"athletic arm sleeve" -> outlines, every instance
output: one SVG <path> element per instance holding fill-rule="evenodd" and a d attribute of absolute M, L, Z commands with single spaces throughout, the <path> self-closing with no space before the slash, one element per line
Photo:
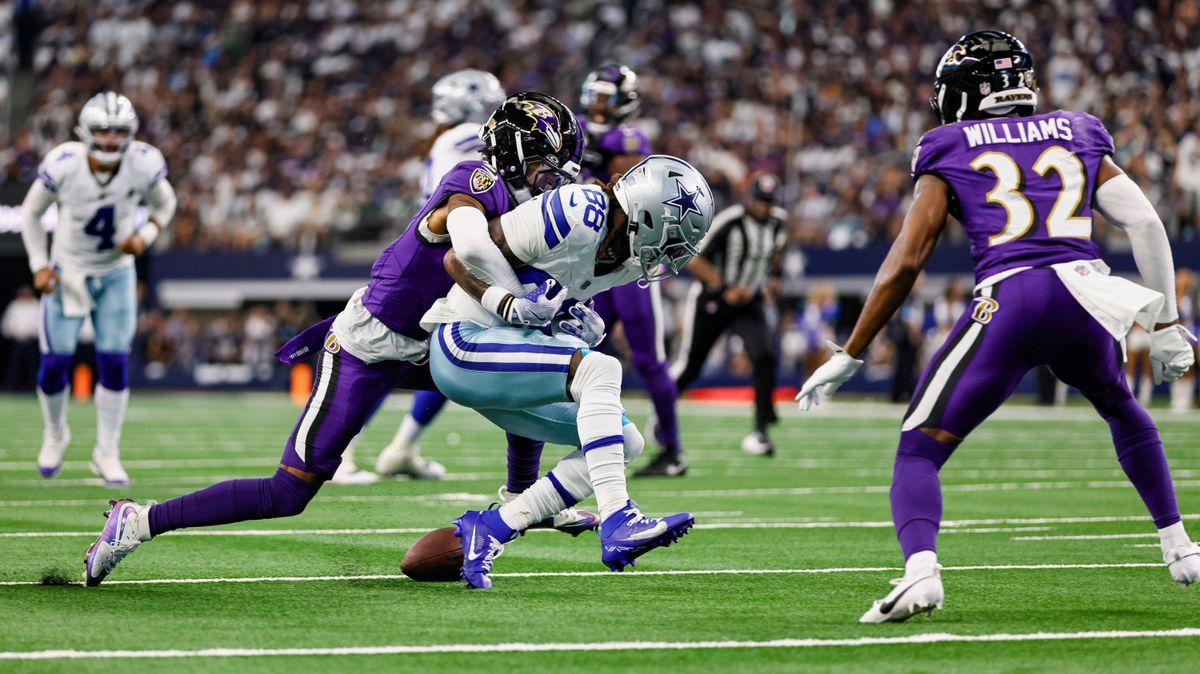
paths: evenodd
<path fill-rule="evenodd" d="M 165 228 L 173 218 L 177 204 L 177 197 L 169 181 L 160 178 L 143 197 L 150 209 L 149 215 L 158 225 L 160 230 Z"/>
<path fill-rule="evenodd" d="M 49 255 L 47 234 L 40 221 L 42 216 L 55 200 L 54 194 L 43 184 L 42 180 L 36 180 L 31 186 L 21 207 L 21 229 L 23 242 L 26 250 L 31 271 L 35 273 L 49 265 Z"/>
<path fill-rule="evenodd" d="M 546 225 L 543 218 L 542 205 L 549 197 L 549 193 L 545 193 L 523 204 L 501 216 L 500 223 L 508 247 L 517 258 L 527 263 L 537 260 L 550 251 L 550 245 L 546 239 Z"/>
<path fill-rule="evenodd" d="M 520 296 L 522 286 L 502 252 L 490 238 L 487 218 L 483 212 L 473 207 L 458 207 L 451 211 L 447 218 L 446 225 L 455 252 L 459 259 L 470 268 L 481 273 L 492 285 L 501 287 Z"/>
<path fill-rule="evenodd" d="M 1095 193 L 1095 205 L 1104 217 L 1127 233 L 1137 267 L 1145 285 L 1163 294 L 1165 301 L 1159 319 L 1162 324 L 1179 319 L 1175 293 L 1175 275 L 1172 253 L 1164 226 L 1153 206 L 1133 180 L 1124 174 L 1110 179 L 1100 186 Z"/>

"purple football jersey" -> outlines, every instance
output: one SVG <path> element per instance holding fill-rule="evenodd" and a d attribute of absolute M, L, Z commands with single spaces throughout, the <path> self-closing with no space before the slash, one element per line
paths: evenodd
<path fill-rule="evenodd" d="M 1086 113 L 1059 111 L 1039 115 L 982 121 L 974 120 L 940 126 L 923 135 L 913 155 L 913 180 L 924 174 L 934 174 L 950 186 L 952 194 L 951 211 L 962 225 L 970 243 L 977 281 L 1010 269 L 1029 266 L 1041 267 L 1068 261 L 1099 258 L 1099 250 L 1091 239 L 1093 194 L 1100 161 L 1114 152 L 1112 138 L 1098 119 Z"/>
<path fill-rule="evenodd" d="M 608 169 L 609 162 L 615 156 L 630 154 L 637 155 L 649 155 L 651 151 L 648 138 L 640 128 L 627 124 L 622 124 L 605 132 L 600 132 L 589 128 L 584 115 L 580 114 L 578 120 L 587 140 L 579 183 L 585 183 L 593 179 L 597 179 L 606 184 L 611 177 L 611 173 Z"/>
<path fill-rule="evenodd" d="M 492 168 L 484 162 L 472 160 L 459 163 L 446 174 L 433 193 L 409 224 L 405 232 L 388 246 L 374 263 L 370 280 L 361 300 L 365 308 L 390 329 L 413 339 L 424 340 L 429 334 L 420 328 L 420 318 L 439 299 L 445 296 L 454 284 L 443 266 L 443 259 L 451 243 L 430 243 L 419 233 L 419 224 L 454 193 L 467 195 L 482 203 L 488 219 L 496 218 L 510 210 L 513 205 L 506 185 Z"/>

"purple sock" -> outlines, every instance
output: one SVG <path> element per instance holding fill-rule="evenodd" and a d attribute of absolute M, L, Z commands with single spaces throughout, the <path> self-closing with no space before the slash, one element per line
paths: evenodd
<path fill-rule="evenodd" d="M 510 433 L 505 433 L 508 442 L 507 457 L 508 475 L 506 489 L 511 493 L 520 493 L 534 484 L 539 476 L 541 454 L 545 443 Z"/>
<path fill-rule="evenodd" d="M 667 451 L 677 452 L 680 447 L 678 425 L 676 413 L 676 401 L 678 394 L 676 383 L 671 379 L 665 362 L 656 362 L 638 369 L 645 382 L 651 398 L 657 420 L 656 439 Z"/>
<path fill-rule="evenodd" d="M 942 497 L 938 472 L 955 448 L 938 441 L 919 430 L 902 431 L 895 461 L 890 497 L 894 526 L 905 559 L 920 551 L 936 551 L 936 539 L 942 515 Z"/>
<path fill-rule="evenodd" d="M 271 478 L 229 480 L 155 505 L 150 509 L 150 529 L 153 536 L 179 528 L 210 526 L 251 520 L 266 519 L 296 515 L 302 512 L 317 491 L 320 485 L 312 485 L 281 469 Z"/>
<path fill-rule="evenodd" d="M 1174 488 L 1159 433 L 1151 417 L 1136 401 L 1125 386 L 1120 386 L 1094 402 L 1097 409 L 1109 424 L 1118 459 L 1125 473 L 1138 492 L 1151 515 L 1157 528 L 1162 528 L 1181 521 Z"/>

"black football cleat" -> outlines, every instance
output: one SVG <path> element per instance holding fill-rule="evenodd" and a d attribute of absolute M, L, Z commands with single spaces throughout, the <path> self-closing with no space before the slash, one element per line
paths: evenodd
<path fill-rule="evenodd" d="M 688 467 L 688 460 L 682 452 L 672 451 L 664 449 L 660 451 L 651 462 L 636 472 L 633 477 L 680 477 L 685 475 Z"/>

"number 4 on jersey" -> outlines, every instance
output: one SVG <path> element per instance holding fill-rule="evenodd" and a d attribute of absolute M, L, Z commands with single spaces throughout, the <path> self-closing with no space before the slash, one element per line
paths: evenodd
<path fill-rule="evenodd" d="M 96 250 L 108 250 L 114 248 L 115 220 L 115 208 L 112 204 L 99 208 L 84 228 L 86 234 L 101 238 Z"/>

